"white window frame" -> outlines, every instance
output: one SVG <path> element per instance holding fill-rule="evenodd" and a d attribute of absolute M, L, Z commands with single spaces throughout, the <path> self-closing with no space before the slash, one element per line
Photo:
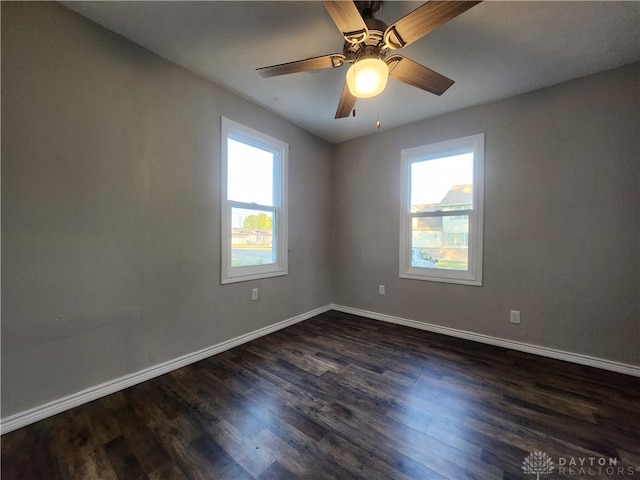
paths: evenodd
<path fill-rule="evenodd" d="M 284 275 L 288 275 L 288 199 L 287 190 L 289 145 L 282 141 L 221 116 L 221 237 L 221 283 L 226 284 Z M 274 197 L 273 206 L 264 205 L 234 201 L 227 198 L 228 181 L 227 176 L 228 163 L 227 146 L 229 138 L 274 153 L 274 183 L 273 187 Z M 231 262 L 232 248 L 232 217 L 231 213 L 233 208 L 243 208 L 271 212 L 274 219 L 274 248 L 276 256 L 276 262 L 272 264 L 251 266 L 233 267 Z"/>
<path fill-rule="evenodd" d="M 400 277 L 404 278 L 449 283 L 478 286 L 482 286 L 483 244 L 484 162 L 484 133 L 402 150 L 401 155 L 401 192 L 402 196 L 400 218 Z M 473 173 L 473 208 L 465 210 L 442 211 L 425 213 L 411 213 L 411 163 L 472 152 L 474 154 Z M 413 267 L 411 259 L 412 255 L 412 219 L 419 217 L 454 216 L 469 215 L 468 271 L 461 271 L 446 269 Z"/>

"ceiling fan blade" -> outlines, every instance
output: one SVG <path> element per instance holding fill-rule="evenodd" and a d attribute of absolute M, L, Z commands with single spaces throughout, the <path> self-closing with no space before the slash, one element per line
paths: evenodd
<path fill-rule="evenodd" d="M 344 118 L 350 116 L 352 112 L 356 102 L 356 97 L 352 95 L 350 91 L 346 82 L 345 82 L 335 116 L 335 119 Z"/>
<path fill-rule="evenodd" d="M 412 43 L 428 33 L 466 11 L 481 2 L 479 1 L 445 1 L 431 0 L 416 9 L 387 28 L 384 35 L 384 39 L 387 46 L 392 49 L 399 49 Z"/>
<path fill-rule="evenodd" d="M 323 1 L 324 6 L 347 42 L 355 44 L 360 43 L 365 41 L 369 34 L 368 29 L 361 15 L 353 1 L 346 1 Z"/>
<path fill-rule="evenodd" d="M 310 58 L 271 66 L 263 67 L 256 69 L 262 77 L 269 77 L 294 73 L 329 68 L 336 68 L 342 66 L 347 58 L 341 54 L 331 54 L 328 55 Z"/>
<path fill-rule="evenodd" d="M 406 57 L 399 55 L 393 55 L 385 60 L 389 68 L 389 76 L 392 78 L 439 96 L 443 94 L 450 86 L 454 84 L 454 81 Z"/>

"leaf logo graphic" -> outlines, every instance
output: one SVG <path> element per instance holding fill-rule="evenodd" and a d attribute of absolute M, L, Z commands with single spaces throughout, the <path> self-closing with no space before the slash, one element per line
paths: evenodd
<path fill-rule="evenodd" d="M 524 459 L 522 469 L 524 473 L 536 475 L 536 480 L 540 480 L 540 475 L 546 475 L 552 473 L 555 467 L 551 458 L 544 452 L 536 451 L 538 452 L 532 452 Z"/>

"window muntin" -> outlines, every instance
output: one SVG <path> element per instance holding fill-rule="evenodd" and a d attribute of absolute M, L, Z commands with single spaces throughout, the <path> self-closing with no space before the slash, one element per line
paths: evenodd
<path fill-rule="evenodd" d="M 403 202 L 401 214 L 400 241 L 400 277 L 480 286 L 482 283 L 482 227 L 484 135 L 480 134 L 410 149 L 402 150 L 402 184 Z"/>
<path fill-rule="evenodd" d="M 222 117 L 222 283 L 230 283 L 287 274 L 287 208 L 286 183 L 288 144 Z"/>

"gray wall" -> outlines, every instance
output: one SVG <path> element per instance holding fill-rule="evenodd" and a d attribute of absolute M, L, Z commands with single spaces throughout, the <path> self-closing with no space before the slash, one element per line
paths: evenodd
<path fill-rule="evenodd" d="M 2 413 L 4 417 L 329 304 L 333 303 L 639 365 L 640 254 L 639 66 L 628 67 L 338 145 L 334 147 L 250 103 L 93 24 L 55 3 L 2 3 Z M 399 171 L 400 149 L 481 132 L 486 132 L 484 287 L 468 287 L 398 278 Z M 289 276 L 220 286 L 219 122 L 220 114 L 290 143 L 290 271 Z M 508 309 L 522 310 L 522 325 L 508 324 Z M 250 288 L 260 287 L 261 300 L 250 302 Z M 386 296 L 377 295 L 377 284 L 387 285 Z"/>
<path fill-rule="evenodd" d="M 329 251 L 331 146 L 297 127 L 111 33 L 54 3 L 2 3 L 2 417 L 15 413 L 321 307 L 330 303 Z M 220 119 L 222 115 L 290 143 L 290 184 L 289 276 L 220 286 Z M 250 289 L 260 287 L 260 301 L 250 301 Z"/>
<path fill-rule="evenodd" d="M 640 225 L 640 98 L 639 65 L 622 68 L 340 144 L 334 154 L 332 173 L 333 202 L 332 265 L 334 303 L 390 315 L 637 365 L 640 361 L 639 265 Z M 404 279 L 398 277 L 400 149 L 485 132 L 484 287 L 473 287 Z M 515 325 L 508 322 L 510 309 L 521 310 L 522 324 Z M 386 296 L 378 295 L 378 284 L 386 284 Z"/>

